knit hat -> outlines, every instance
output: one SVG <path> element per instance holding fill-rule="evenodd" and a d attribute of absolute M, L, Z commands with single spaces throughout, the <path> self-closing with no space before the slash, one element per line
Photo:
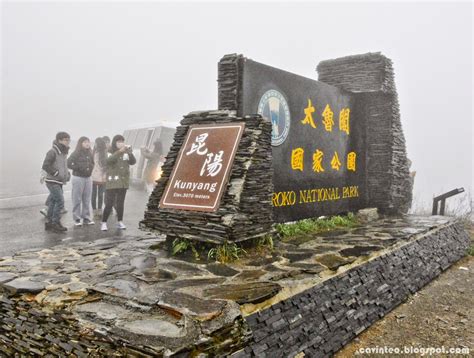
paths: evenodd
<path fill-rule="evenodd" d="M 68 133 L 64 132 L 58 132 L 56 135 L 56 140 L 58 141 L 66 139 L 70 139 L 70 135 Z"/>

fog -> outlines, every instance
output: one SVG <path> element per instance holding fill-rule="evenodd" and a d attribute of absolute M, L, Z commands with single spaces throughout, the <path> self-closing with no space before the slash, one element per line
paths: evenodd
<path fill-rule="evenodd" d="M 316 66 L 321 60 L 354 54 L 380 51 L 394 61 L 403 124 L 409 157 L 416 172 L 414 208 L 429 208 L 432 196 L 460 186 L 473 192 L 473 136 L 472 7 L 471 3 L 260 3 L 204 3 L 110 2 L 46 3 L 2 2 L 2 36 L 1 185 L 0 198 L 47 192 L 39 183 L 39 174 L 43 158 L 58 130 L 68 131 L 74 140 L 83 135 L 94 140 L 96 136 L 117 134 L 132 126 L 163 121 L 176 125 L 185 113 L 196 110 L 217 108 L 217 62 L 226 53 L 241 53 L 252 59 L 317 80 Z"/>

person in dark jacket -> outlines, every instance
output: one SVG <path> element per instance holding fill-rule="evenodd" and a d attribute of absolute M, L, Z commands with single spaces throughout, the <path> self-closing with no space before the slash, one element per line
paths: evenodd
<path fill-rule="evenodd" d="M 70 178 L 70 174 L 67 168 L 67 155 L 69 150 L 70 136 L 65 132 L 58 132 L 52 147 L 47 153 L 43 163 L 42 168 L 46 173 L 44 181 L 50 193 L 48 203 L 47 221 L 45 224 L 45 230 L 56 232 L 63 232 L 68 230 L 60 222 L 61 211 L 64 207 L 64 202 L 63 185 L 67 183 Z"/>
<path fill-rule="evenodd" d="M 108 230 L 107 221 L 112 209 L 115 208 L 118 220 L 117 227 L 122 230 L 127 228 L 123 222 L 124 204 L 126 192 L 129 187 L 130 173 L 130 165 L 134 165 L 136 161 L 131 148 L 125 145 L 125 138 L 121 135 L 115 135 L 112 141 L 110 151 L 108 154 L 106 172 L 106 180 L 105 205 L 102 217 L 101 230 L 106 231 Z"/>
<path fill-rule="evenodd" d="M 75 222 L 75 226 L 90 225 L 94 224 L 91 215 L 92 180 L 91 176 L 94 166 L 93 154 L 92 153 L 90 141 L 87 137 L 80 137 L 75 150 L 67 160 L 69 169 L 72 169 L 72 192 L 73 218 Z"/>
<path fill-rule="evenodd" d="M 162 159 L 162 147 L 161 143 L 158 139 L 156 142 L 155 140 L 153 151 L 151 151 L 145 147 L 141 147 L 141 154 L 147 159 L 147 163 L 144 172 L 143 176 L 145 181 L 146 188 L 148 193 L 152 192 L 156 181 L 158 177 L 158 168 L 159 164 Z"/>

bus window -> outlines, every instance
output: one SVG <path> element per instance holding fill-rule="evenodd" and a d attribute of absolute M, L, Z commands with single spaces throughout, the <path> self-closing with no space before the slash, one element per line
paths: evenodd
<path fill-rule="evenodd" d="M 162 127 L 156 127 L 154 133 L 151 143 L 152 144 L 153 144 L 157 141 L 162 141 L 160 137 L 162 131 Z"/>
<path fill-rule="evenodd" d="M 127 143 L 128 145 L 132 145 L 133 147 L 133 143 L 134 143 L 138 133 L 138 130 L 131 130 L 130 133 Z"/>
<path fill-rule="evenodd" d="M 130 135 L 131 130 L 130 132 L 130 130 L 125 130 L 123 135 L 125 139 L 125 143 L 127 143 L 128 145 L 129 141 L 128 143 L 128 139 Z"/>
<path fill-rule="evenodd" d="M 146 148 L 150 148 L 151 142 L 152 137 L 153 139 L 153 134 L 155 130 L 156 129 L 152 128 L 147 130 L 147 134 L 145 146 Z"/>
<path fill-rule="evenodd" d="M 144 129 L 139 129 L 135 140 L 133 146 L 134 148 L 138 149 L 144 145 L 145 144 L 146 130 Z"/>

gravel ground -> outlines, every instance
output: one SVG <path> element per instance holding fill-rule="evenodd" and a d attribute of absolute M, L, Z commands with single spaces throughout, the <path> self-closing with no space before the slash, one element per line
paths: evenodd
<path fill-rule="evenodd" d="M 469 349 L 470 353 L 464 355 L 434 352 L 431 356 L 442 357 L 450 357 L 459 356 L 470 357 L 474 356 L 474 256 L 467 256 L 459 261 L 436 279 L 414 295 L 408 298 L 406 302 L 396 308 L 381 320 L 370 327 L 335 355 L 336 358 L 343 358 L 356 356 L 417 357 L 422 356 L 422 351 L 400 354 L 377 352 L 376 351 L 360 353 L 359 348 L 400 348 L 402 353 L 406 347 L 427 348 L 450 348 Z M 471 229 L 471 236 L 474 244 L 474 231 Z M 426 352 L 424 356 L 430 356 Z"/>

